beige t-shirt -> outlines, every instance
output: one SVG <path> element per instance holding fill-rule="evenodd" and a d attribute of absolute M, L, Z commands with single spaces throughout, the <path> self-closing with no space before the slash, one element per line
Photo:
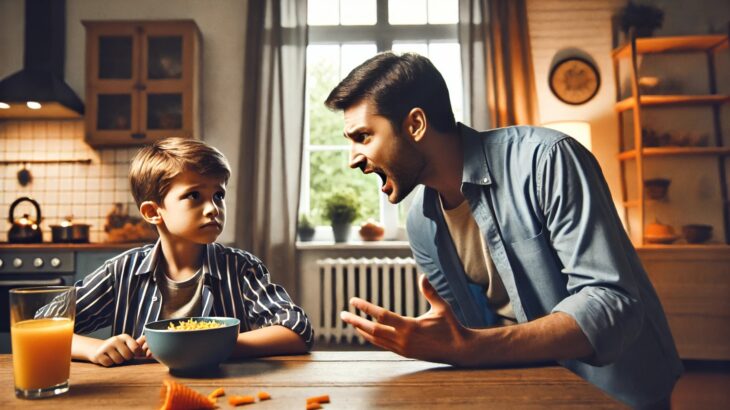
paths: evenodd
<path fill-rule="evenodd" d="M 160 319 L 171 319 L 194 316 L 200 316 L 202 313 L 202 291 L 203 279 L 202 268 L 191 277 L 182 281 L 175 281 L 169 278 L 160 270 L 158 270 L 156 280 L 162 296 L 162 306 L 160 315 Z"/>
<path fill-rule="evenodd" d="M 516 324 L 516 319 L 508 295 L 491 257 L 489 250 L 484 241 L 478 226 L 471 212 L 468 201 L 464 200 L 460 205 L 453 209 L 447 210 L 443 208 L 443 201 L 441 204 L 446 222 L 457 252 L 467 276 L 470 281 L 485 287 L 489 307 L 501 317 L 503 324 Z"/>

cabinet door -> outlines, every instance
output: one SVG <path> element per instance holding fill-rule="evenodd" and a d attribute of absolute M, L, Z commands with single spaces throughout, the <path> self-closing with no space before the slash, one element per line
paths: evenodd
<path fill-rule="evenodd" d="M 193 137 L 192 111 L 194 38 L 193 27 L 185 23 L 169 22 L 169 23 L 145 25 L 141 38 L 141 81 L 146 85 L 140 95 L 142 114 L 140 119 L 141 126 L 148 138 L 155 139 L 172 136 L 185 137 Z"/>
<path fill-rule="evenodd" d="M 132 136 L 138 134 L 140 129 L 140 104 L 138 91 L 139 86 L 139 36 L 131 24 L 87 24 L 87 108 L 86 123 L 89 142 L 96 145 L 112 145 L 128 143 Z"/>

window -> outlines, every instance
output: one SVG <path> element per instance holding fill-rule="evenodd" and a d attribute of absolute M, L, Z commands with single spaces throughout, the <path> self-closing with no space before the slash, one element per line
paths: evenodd
<path fill-rule="evenodd" d="M 366 175 L 348 168 L 350 145 L 343 135 L 343 114 L 330 112 L 323 103 L 331 90 L 355 67 L 378 52 L 389 50 L 400 52 L 412 51 L 428 57 L 445 77 L 457 122 L 463 119 L 463 111 L 460 48 L 457 40 L 458 0 L 308 0 L 309 43 L 307 53 L 307 80 L 306 123 L 300 212 L 309 215 L 316 226 L 329 225 L 322 215 L 325 200 L 335 192 L 349 191 L 356 195 L 360 203 L 360 217 L 356 223 L 372 218 L 386 225 L 386 237 L 393 239 L 405 239 L 404 224 L 411 197 L 407 198 L 398 205 L 391 205 L 380 191 L 380 178 L 374 174 Z"/>

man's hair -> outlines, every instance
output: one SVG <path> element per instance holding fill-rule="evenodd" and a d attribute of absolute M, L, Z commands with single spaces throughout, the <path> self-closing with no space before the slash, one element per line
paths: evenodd
<path fill-rule="evenodd" d="M 384 52 L 376 55 L 352 70 L 331 92 L 325 102 L 326 106 L 332 110 L 345 110 L 363 100 L 368 100 L 373 103 L 377 114 L 386 117 L 392 125 L 395 131 L 399 133 L 404 119 L 413 108 L 419 107 L 425 112 L 430 125 L 442 132 L 451 132 L 457 129 L 446 84 L 442 76 L 429 59 L 414 53 L 405 53 L 399 56 L 391 52 Z"/>
<path fill-rule="evenodd" d="M 199 140 L 180 138 L 165 138 L 142 148 L 135 156 L 131 162 L 129 177 L 133 196 L 138 207 L 145 201 L 153 201 L 160 204 L 169 190 L 171 181 L 182 172 L 189 171 L 205 176 L 220 177 L 227 183 L 231 173 L 228 161 L 221 152 Z"/>

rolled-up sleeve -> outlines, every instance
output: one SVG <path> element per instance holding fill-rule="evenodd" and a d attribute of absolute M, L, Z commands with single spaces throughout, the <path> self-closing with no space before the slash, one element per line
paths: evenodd
<path fill-rule="evenodd" d="M 629 242 L 612 201 L 610 193 L 600 168 L 593 155 L 574 140 L 565 138 L 556 143 L 545 152 L 538 166 L 538 197 L 545 215 L 551 243 L 563 265 L 562 273 L 567 275 L 567 290 L 570 295 L 555 306 L 552 312 L 563 312 L 573 317 L 593 347 L 594 354 L 583 361 L 592 365 L 604 365 L 613 362 L 633 341 L 639 333 L 643 323 L 644 313 L 635 277 L 635 265 L 631 259 L 636 258 L 635 251 Z"/>
<path fill-rule="evenodd" d="M 280 325 L 288 328 L 299 335 L 310 349 L 313 345 L 314 334 L 311 322 L 301 307 L 293 303 L 285 289 L 281 286 L 270 282 L 270 275 L 266 267 L 259 260 L 252 265 L 244 266 L 242 271 L 238 274 L 244 299 L 249 326 L 252 329 L 275 325 Z"/>

